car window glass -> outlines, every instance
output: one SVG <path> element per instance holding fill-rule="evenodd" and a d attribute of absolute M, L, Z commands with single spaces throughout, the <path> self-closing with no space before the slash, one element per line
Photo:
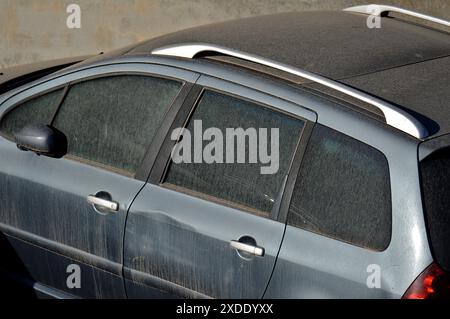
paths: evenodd
<path fill-rule="evenodd" d="M 171 162 L 164 184 L 171 187 L 182 188 L 192 194 L 227 205 L 244 209 L 259 215 L 268 216 L 272 210 L 279 195 L 293 155 L 304 125 L 303 121 L 252 102 L 213 91 L 206 91 L 200 100 L 186 128 L 191 134 L 191 164 L 184 161 L 180 163 Z M 221 140 L 221 147 L 210 154 L 218 155 L 213 162 L 203 158 L 200 162 L 195 162 L 195 145 L 194 139 L 198 140 L 199 136 L 195 130 L 199 128 L 201 122 L 201 130 L 206 138 L 200 142 L 201 150 L 208 154 L 208 146 L 213 141 Z M 234 141 L 233 145 L 227 142 L 227 130 L 239 130 L 250 133 L 245 137 L 245 143 L 238 144 L 238 138 L 230 134 L 230 140 Z M 214 129 L 218 134 L 213 137 L 206 135 L 209 129 Z M 262 158 L 260 152 L 272 155 L 270 160 Z M 250 161 L 250 153 L 256 156 Z M 242 155 L 241 160 L 238 159 L 238 153 Z M 185 143 L 185 135 L 181 141 Z"/>
<path fill-rule="evenodd" d="M 450 253 L 448 246 L 450 239 L 450 216 L 449 212 L 450 202 L 450 148 L 447 147 L 436 151 L 432 154 L 420 162 L 420 167 L 423 202 L 429 238 L 433 254 L 436 260 L 445 270 L 450 271 Z"/>
<path fill-rule="evenodd" d="M 288 224 L 320 234 L 360 246 L 378 250 L 383 250 L 388 246 L 391 234 L 391 206 L 389 172 L 387 160 L 381 152 L 365 144 L 338 132 L 317 124 L 309 142 L 295 186 L 289 211 Z"/>
<path fill-rule="evenodd" d="M 181 83 L 168 79 L 136 75 L 126 75 L 101 78 L 90 80 L 73 85 L 70 89 L 55 119 L 54 126 L 66 134 L 68 141 L 68 154 L 86 160 L 97 163 L 132 174 L 136 172 L 165 114 L 181 87 Z"/>

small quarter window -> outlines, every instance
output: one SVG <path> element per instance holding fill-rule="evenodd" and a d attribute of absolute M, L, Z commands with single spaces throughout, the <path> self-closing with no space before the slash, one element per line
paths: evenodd
<path fill-rule="evenodd" d="M 288 224 L 326 236 L 360 246 L 380 251 L 385 249 L 389 245 L 391 234 L 391 201 L 388 163 L 384 155 L 379 151 L 350 137 L 320 125 L 316 125 L 307 148 L 299 175 L 296 182 L 289 211 Z"/>

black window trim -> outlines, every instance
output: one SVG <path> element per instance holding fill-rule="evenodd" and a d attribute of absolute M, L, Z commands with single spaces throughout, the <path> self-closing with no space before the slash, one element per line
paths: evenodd
<path fill-rule="evenodd" d="M 195 84 L 185 81 L 179 92 L 167 110 L 164 116 L 161 124 L 153 138 L 151 143 L 145 153 L 140 165 L 135 174 L 135 178 L 142 181 L 148 182 L 152 170 L 155 164 L 158 155 L 164 145 L 165 138 L 171 131 L 170 129 L 181 109 L 190 96 L 194 90 Z"/>
<path fill-rule="evenodd" d="M 277 216 L 274 216 L 276 220 L 282 223 L 287 223 L 289 209 L 293 195 L 295 186 L 306 151 L 312 133 L 316 123 L 310 121 L 306 121 L 305 126 L 302 133 L 300 141 L 298 143 L 293 157 L 285 184 L 284 189 Z"/>
<path fill-rule="evenodd" d="M 291 197 L 286 195 L 286 189 L 292 188 L 291 194 L 294 186 L 286 188 L 296 180 L 295 168 L 300 165 L 295 162 L 300 155 L 301 159 L 306 148 L 300 146 L 308 142 L 312 129 L 308 128 L 315 123 L 303 117 L 272 106 L 271 105 L 260 101 L 256 101 L 243 95 L 232 93 L 216 87 L 200 85 L 196 84 L 193 88 L 191 93 L 183 104 L 169 131 L 166 136 L 163 145 L 147 182 L 164 188 L 182 193 L 197 198 L 235 209 L 252 215 L 277 221 L 284 223 L 282 219 L 287 217 L 287 212 L 286 207 L 289 208 L 289 203 L 285 203 Z M 300 133 L 300 136 L 294 149 L 292 157 L 281 190 L 281 198 L 280 202 L 274 204 L 274 208 L 271 213 L 255 211 L 255 209 L 241 204 L 219 198 L 216 200 L 210 195 L 199 196 L 199 192 L 194 191 L 180 187 L 170 187 L 170 185 L 164 185 L 164 181 L 167 175 L 171 162 L 170 155 L 176 141 L 172 141 L 170 132 L 174 129 L 181 127 L 185 128 L 188 124 L 194 113 L 203 95 L 206 91 L 210 91 L 246 101 L 278 113 L 303 121 L 304 125 Z M 258 90 L 248 87 L 244 88 L 256 91 Z M 240 87 L 243 85 L 232 83 Z M 259 92 L 267 95 L 271 95 L 267 93 Z M 280 97 L 274 97 L 280 99 Z"/>

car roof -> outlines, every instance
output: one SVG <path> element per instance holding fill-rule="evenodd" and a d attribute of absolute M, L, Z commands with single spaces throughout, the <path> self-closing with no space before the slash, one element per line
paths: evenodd
<path fill-rule="evenodd" d="M 118 51 L 120 55 L 150 54 L 153 50 L 170 45 L 186 43 L 209 43 L 263 57 L 338 81 L 370 94 L 381 98 L 405 110 L 421 121 L 429 131 L 429 138 L 438 134 L 450 133 L 450 109 L 447 104 L 450 99 L 450 33 L 407 21 L 398 18 L 386 17 L 381 18 L 381 28 L 367 28 L 367 15 L 352 12 L 336 11 L 305 11 L 284 13 L 240 19 L 192 28 L 155 38 Z M 310 83 L 299 83 L 298 85 L 315 86 Z"/>
<path fill-rule="evenodd" d="M 382 98 L 404 108 L 411 113 L 427 127 L 430 137 L 450 133 L 450 56 L 435 59 L 420 63 L 413 64 L 348 79 L 342 82 Z"/>
<path fill-rule="evenodd" d="M 210 43 L 257 55 L 334 79 L 346 78 L 445 56 L 450 54 L 450 38 L 448 34 L 413 24 L 400 22 L 396 19 L 382 18 L 381 28 L 368 29 L 367 24 L 367 16 L 362 14 L 334 11 L 314 11 L 312 12 L 293 12 L 242 19 L 198 27 L 174 33 L 150 40 L 137 46 L 129 53 L 151 53 L 153 49 L 169 45 L 190 42 L 199 42 Z"/>

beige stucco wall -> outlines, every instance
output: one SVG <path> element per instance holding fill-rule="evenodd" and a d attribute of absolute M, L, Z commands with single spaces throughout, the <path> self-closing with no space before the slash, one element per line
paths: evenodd
<path fill-rule="evenodd" d="M 30 62 L 106 51 L 149 38 L 189 27 L 236 18 L 279 12 L 301 10 L 331 9 L 336 10 L 353 5 L 372 2 L 365 1 L 341 0 L 334 1 L 326 0 L 0 0 L 0 68 Z M 397 5 L 444 18 L 450 19 L 450 0 L 426 0 L 422 1 L 406 0 L 398 0 L 386 1 L 380 0 L 375 2 Z M 73 2 L 81 7 L 81 29 L 69 29 L 66 25 L 67 16 L 66 7 Z"/>

